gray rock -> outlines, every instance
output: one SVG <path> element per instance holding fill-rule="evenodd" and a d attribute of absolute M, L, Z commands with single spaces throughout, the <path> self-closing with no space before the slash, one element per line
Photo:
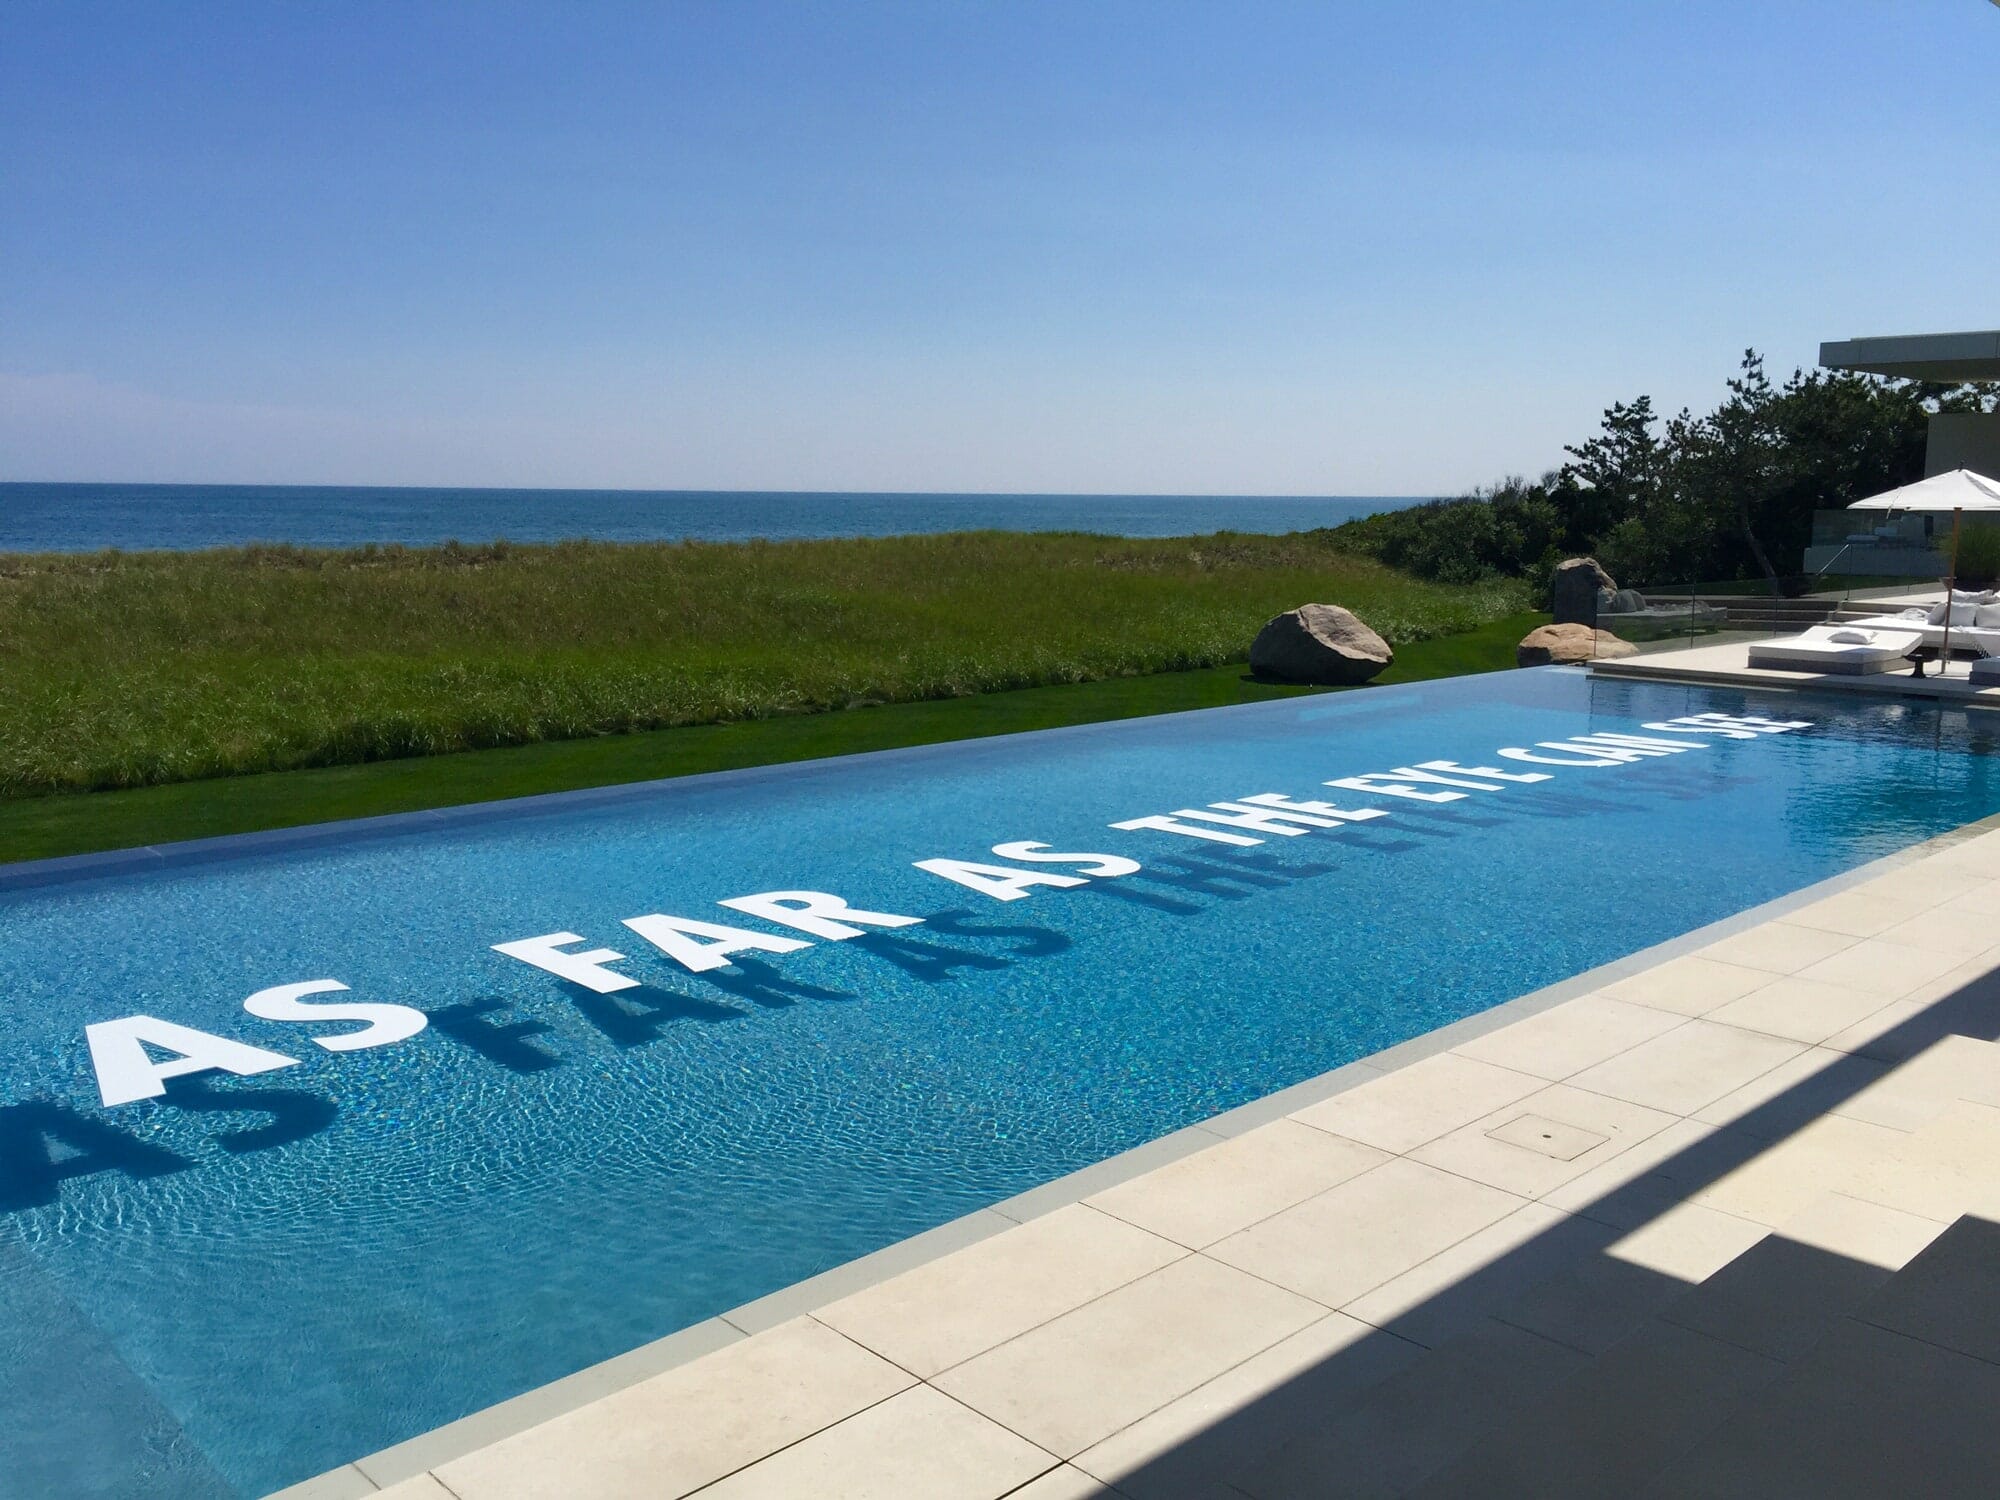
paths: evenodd
<path fill-rule="evenodd" d="M 1308 604 L 1275 617 L 1264 626 L 1250 648 L 1252 672 L 1288 681 L 1332 685 L 1350 685 L 1370 681 L 1395 660 L 1387 642 L 1351 612 L 1339 606 Z"/>
<path fill-rule="evenodd" d="M 1551 611 L 1555 624 L 1574 623 L 1593 626 L 1601 606 L 1615 594 L 1616 584 L 1593 557 L 1567 559 L 1555 568 L 1551 583 Z"/>
<path fill-rule="evenodd" d="M 1647 608 L 1647 602 L 1643 594 L 1634 589 L 1621 589 L 1616 591 L 1603 606 L 1601 612 L 1626 614 L 1641 612 Z"/>
<path fill-rule="evenodd" d="M 1637 654 L 1637 648 L 1609 632 L 1573 622 L 1561 622 L 1539 627 L 1524 637 L 1517 647 L 1517 664 L 1522 667 L 1552 664 L 1568 664 L 1625 657 Z"/>

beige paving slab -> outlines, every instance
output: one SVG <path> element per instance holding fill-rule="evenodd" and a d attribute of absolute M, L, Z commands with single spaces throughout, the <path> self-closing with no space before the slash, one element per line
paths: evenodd
<path fill-rule="evenodd" d="M 1189 1256 L 937 1376 L 934 1383 L 965 1404 L 1063 1458 L 1077 1453 L 1323 1317 L 1325 1310 L 1305 1298 L 1202 1256 Z"/>
<path fill-rule="evenodd" d="M 1072 1204 L 987 1240 L 901 1274 L 816 1311 L 812 1316 L 909 1371 L 928 1377 L 1180 1258 L 1185 1247 L 1082 1204 Z"/>
<path fill-rule="evenodd" d="M 1886 1000 L 1901 998 L 1925 983 L 1943 976 L 1965 961 L 1961 955 L 1899 943 L 1878 937 L 1865 939 L 1800 971 L 1799 977 L 1881 995 Z"/>
<path fill-rule="evenodd" d="M 1565 1084 L 1554 1084 L 1410 1153 L 1410 1158 L 1527 1198 L 1537 1197 L 1588 1172 L 1674 1122 L 1674 1115 Z M 1551 1137 L 1543 1150 L 1529 1144 L 1538 1133 Z"/>
<path fill-rule="evenodd" d="M 1860 938 L 1872 937 L 1921 914 L 1935 903 L 1923 898 L 1897 894 L 1879 888 L 1882 882 L 1841 892 L 1787 913 L 1784 919 L 1787 923 Z"/>
<path fill-rule="evenodd" d="M 1818 1044 L 1882 1009 L 1888 1003 L 1880 993 L 1793 976 L 1787 976 L 1712 1011 L 1707 1019 L 1718 1023 L 1809 1044 Z"/>
<path fill-rule="evenodd" d="M 382 1500 L 458 1500 L 442 1484 L 429 1474 L 421 1474 L 374 1492 Z"/>
<path fill-rule="evenodd" d="M 1233 1479 L 1233 1488 L 1254 1500 L 1386 1500 L 1405 1492 L 1467 1445 L 1503 1429 L 1588 1363 L 1581 1353 L 1511 1326 L 1489 1320 L 1366 1393 L 1359 1401 L 1301 1424 Z"/>
<path fill-rule="evenodd" d="M 1778 1228 L 1826 1192 L 1850 1192 L 1909 1138 L 1906 1133 L 1845 1117 L 1829 1116 L 1813 1121 L 1779 1142 L 1759 1142 L 1760 1150 L 1718 1180 L 1692 1193 L 1692 1201 Z"/>
<path fill-rule="evenodd" d="M 1699 1496 L 1706 1500 L 1889 1500 L 1990 1500 L 2000 1468 L 2000 1426 L 1992 1418 L 2000 1406 L 2000 1367 L 1850 1319 L 1838 1319 L 1825 1339 L 1789 1368 L 1787 1377 L 1742 1394 L 1723 1423 L 1677 1453 L 1653 1482 L 1637 1492 L 1648 1500 Z"/>
<path fill-rule="evenodd" d="M 1091 1197 L 1089 1205 L 1185 1246 L 1200 1248 L 1390 1159 L 1387 1152 L 1292 1120 L 1279 1120 Z"/>
<path fill-rule="evenodd" d="M 1625 1228 L 1634 1228 L 1681 1201 L 1700 1174 L 1703 1148 L 1715 1132 L 1715 1127 L 1690 1119 L 1676 1120 L 1634 1146 L 1543 1195 L 1545 1204 Z"/>
<path fill-rule="evenodd" d="M 1576 1255 L 1594 1254 L 1606 1235 L 1592 1236 L 1589 1243 L 1570 1248 L 1558 1232 L 1569 1216 L 1544 1204 L 1531 1202 L 1344 1305 L 1350 1316 L 1428 1347 L 1436 1347 L 1491 1314 L 1495 1308 L 1520 1293 L 1525 1284 L 1549 1274 Z"/>
<path fill-rule="evenodd" d="M 1803 1044 L 1698 1018 L 1676 1029 L 1584 1071 L 1570 1080 L 1573 1087 L 1622 1099 L 1675 1115 L 1688 1116 L 1804 1051 Z"/>
<path fill-rule="evenodd" d="M 1939 976 L 1922 983 L 1897 998 L 1933 1003 L 1962 997 L 1961 992 L 1965 991 L 1992 996 L 1995 989 L 1993 978 L 1996 968 L 2000 968 L 2000 952 L 1990 949 L 1977 956 L 1959 961 L 1956 966 Z M 1954 1022 L 1975 1018 L 1990 1023 L 2000 1019 L 2000 1010 L 1989 1009 L 1972 1012 L 1952 1010 L 1946 1012 Z"/>
<path fill-rule="evenodd" d="M 1699 950 L 1699 956 L 1737 966 L 1769 971 L 1781 975 L 1793 974 L 1860 940 L 1854 936 L 1779 920 L 1766 922 Z"/>
<path fill-rule="evenodd" d="M 347 1464 L 267 1495 L 264 1500 L 374 1500 L 380 1491 L 376 1483 L 355 1464 Z M 432 1493 L 416 1486 L 418 1479 L 433 1483 L 429 1476 L 419 1474 L 409 1481 L 412 1486 L 408 1500 L 436 1500 Z"/>
<path fill-rule="evenodd" d="M 1733 1344 L 1772 1359 L 1793 1362 L 1828 1332 L 1831 1322 L 1854 1311 L 1894 1273 L 1882 1267 L 1801 1244 L 1777 1232 L 1677 1300 L 1660 1314 L 1665 1321 Z"/>
<path fill-rule="evenodd" d="M 1944 1223 L 1968 1213 L 2000 1220 L 2000 1109 L 1963 1102 L 1954 1104 L 1916 1132 L 1901 1136 L 1896 1147 L 1864 1163 L 1847 1181 L 1828 1185 L 1847 1194 Z M 1863 1122 L 1841 1121 L 1848 1126 L 1861 1127 Z"/>
<path fill-rule="evenodd" d="M 1822 1047 L 1810 1047 L 1695 1113 L 1694 1118 L 1709 1125 L 1728 1126 L 1770 1140 L 1782 1138 L 1811 1120 L 1835 1110 L 1888 1071 L 1888 1063 Z"/>
<path fill-rule="evenodd" d="M 1301 1420 L 1311 1420 L 1420 1357 L 1420 1349 L 1335 1312 L 1098 1443 L 1076 1456 L 1074 1465 L 1114 1485 L 1132 1500 L 1151 1500 L 1207 1493 L 1226 1494 L 1230 1479 L 1269 1447 L 1286 1440 Z"/>
<path fill-rule="evenodd" d="M 1770 1227 L 1691 1203 L 1678 1203 L 1644 1222 L 1608 1247 L 1606 1254 L 1690 1284 L 1700 1283 L 1750 1249 L 1770 1233 Z"/>
<path fill-rule="evenodd" d="M 1665 1011 L 1597 995 L 1585 995 L 1476 1038 L 1453 1049 L 1457 1054 L 1549 1080 L 1559 1081 L 1682 1024 L 1684 1019 Z"/>
<path fill-rule="evenodd" d="M 1722 962 L 1696 955 L 1679 957 L 1604 987 L 1602 992 L 1609 997 L 1688 1016 L 1699 1016 L 1770 982 L 1771 975 L 1766 970 Z"/>
<path fill-rule="evenodd" d="M 1968 919 L 1964 912 L 1940 906 L 1886 930 L 1880 935 L 1882 940 L 1920 948 L 1943 955 L 1953 955 L 1962 961 L 1989 954 L 1996 945 L 1996 934 L 1992 923 Z"/>
<path fill-rule="evenodd" d="M 735 1344 L 449 1463 L 433 1471 L 458 1500 L 566 1500 L 585 1493 L 597 1500 L 668 1500 L 688 1493 L 914 1384 L 914 1377 L 813 1320 L 799 1319 Z"/>
<path fill-rule="evenodd" d="M 1835 1113 L 1906 1131 L 1917 1130 L 1960 1101 L 2000 1107 L 2000 1045 L 1961 1036 L 1945 1036 L 1913 1057 L 1892 1067 L 1867 1086 L 1832 1107 Z"/>
<path fill-rule="evenodd" d="M 929 1386 L 918 1385 L 881 1402 L 725 1478 L 702 1492 L 703 1500 L 891 1500 L 995 1500 L 1053 1467 L 1053 1456 Z"/>
<path fill-rule="evenodd" d="M 1922 1030 L 1928 1008 L 1927 1003 L 1905 999 L 1891 1002 L 1864 1018 L 1824 1039 L 1819 1045 L 1828 1049 L 1890 1062 L 1899 1061 L 1911 1055 L 1934 1038 L 1927 1035 L 1920 1039 L 1912 1032 Z"/>
<path fill-rule="evenodd" d="M 1826 1193 L 1786 1223 L 1782 1232 L 1791 1240 L 1846 1258 L 1894 1271 L 1900 1269 L 1941 1234 L 1946 1227 L 1943 1223 L 1837 1193 Z"/>
<path fill-rule="evenodd" d="M 1007 1495 L 1006 1500 L 1121 1500 L 1117 1493 L 1084 1471 L 1064 1464 L 1050 1471 Z"/>
<path fill-rule="evenodd" d="M 1935 852 L 1924 861 L 1925 872 L 1934 876 L 1949 873 L 1962 873 L 1974 877 L 1992 878 L 2000 875 L 2000 841 L 1996 841 L 1989 832 L 1957 840 L 1948 846 Z"/>
<path fill-rule="evenodd" d="M 1536 1500 L 1599 1500 L 1631 1494 L 1665 1462 L 1730 1414 L 1748 1394 L 1781 1375 L 1784 1365 L 1701 1334 L 1657 1322 L 1604 1355 L 1444 1469 L 1407 1492 L 1430 1500 L 1536 1496 Z"/>
<path fill-rule="evenodd" d="M 1398 1158 L 1215 1244 L 1208 1255 L 1333 1307 L 1339 1307 L 1524 1206 L 1522 1197 L 1411 1161 Z"/>
<path fill-rule="evenodd" d="M 2000 916 L 2000 880 L 1987 880 L 1950 895 L 1939 904 L 1937 909 L 1972 917 L 1985 916 Z"/>
<path fill-rule="evenodd" d="M 1885 875 L 1878 876 L 1856 888 L 1871 895 L 1891 897 L 1899 901 L 1932 908 L 1964 896 L 1974 896 L 1996 885 L 1995 873 L 1948 862 L 1946 851 L 1925 856 Z"/>
<path fill-rule="evenodd" d="M 1299 1111 L 1293 1119 L 1398 1155 L 1542 1087 L 1545 1080 L 1446 1051 Z"/>
<path fill-rule="evenodd" d="M 2000 1224 L 1967 1215 L 1946 1229 L 1941 1227 L 1901 1274 L 1890 1280 L 1854 1315 L 1862 1321 L 2000 1366 L 2000 1296 L 1996 1296 L 1995 1266 L 2000 1254 Z"/>

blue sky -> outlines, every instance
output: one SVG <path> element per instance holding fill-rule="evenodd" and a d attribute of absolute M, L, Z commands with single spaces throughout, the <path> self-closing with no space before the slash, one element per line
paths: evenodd
<path fill-rule="evenodd" d="M 2000 136 L 1992 112 L 2000 10 L 1982 0 L 1405 0 L 1388 3 L 820 3 L 107 4 L 10 0 L 0 11 L 0 478 L 757 488 L 1395 494 L 1444 492 L 1553 465 L 1614 397 L 1708 405 L 1745 345 L 1789 371 L 1828 337 L 1999 326 Z"/>

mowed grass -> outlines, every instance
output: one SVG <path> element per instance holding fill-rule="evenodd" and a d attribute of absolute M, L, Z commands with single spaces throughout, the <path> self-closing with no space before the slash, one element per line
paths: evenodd
<path fill-rule="evenodd" d="M 1332 549 L 1321 534 L 1133 540 L 1067 535 L 967 534 L 797 543 L 507 546 L 327 551 L 261 547 L 210 552 L 0 557 L 0 798 L 174 783 L 222 776 L 385 760 L 1200 669 L 1244 659 L 1250 639 L 1268 616 L 1311 599 L 1349 605 L 1398 646 L 1469 630 L 1524 607 L 1517 584 L 1451 588 L 1424 584 Z"/>
<path fill-rule="evenodd" d="M 57 795 L 0 801 L 0 861 L 18 861 L 729 769 L 1231 704 L 1326 691 L 1257 681 L 1240 662 L 1220 667 L 804 716 L 791 716 L 321 769 L 309 769 L 98 793 Z M 1466 632 L 1399 647 L 1396 663 L 1376 683 L 1386 685 L 1512 667 L 1516 642 L 1548 616 L 1518 613 Z"/>

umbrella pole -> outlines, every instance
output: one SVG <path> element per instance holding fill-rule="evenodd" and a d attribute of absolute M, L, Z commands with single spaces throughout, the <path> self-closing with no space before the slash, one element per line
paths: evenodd
<path fill-rule="evenodd" d="M 1941 678 L 1946 674 L 1949 660 L 1949 639 L 1955 588 L 1960 529 L 1961 510 L 1954 507 L 1951 549 L 1944 615 L 1944 632 L 1940 649 L 1939 674 Z"/>

